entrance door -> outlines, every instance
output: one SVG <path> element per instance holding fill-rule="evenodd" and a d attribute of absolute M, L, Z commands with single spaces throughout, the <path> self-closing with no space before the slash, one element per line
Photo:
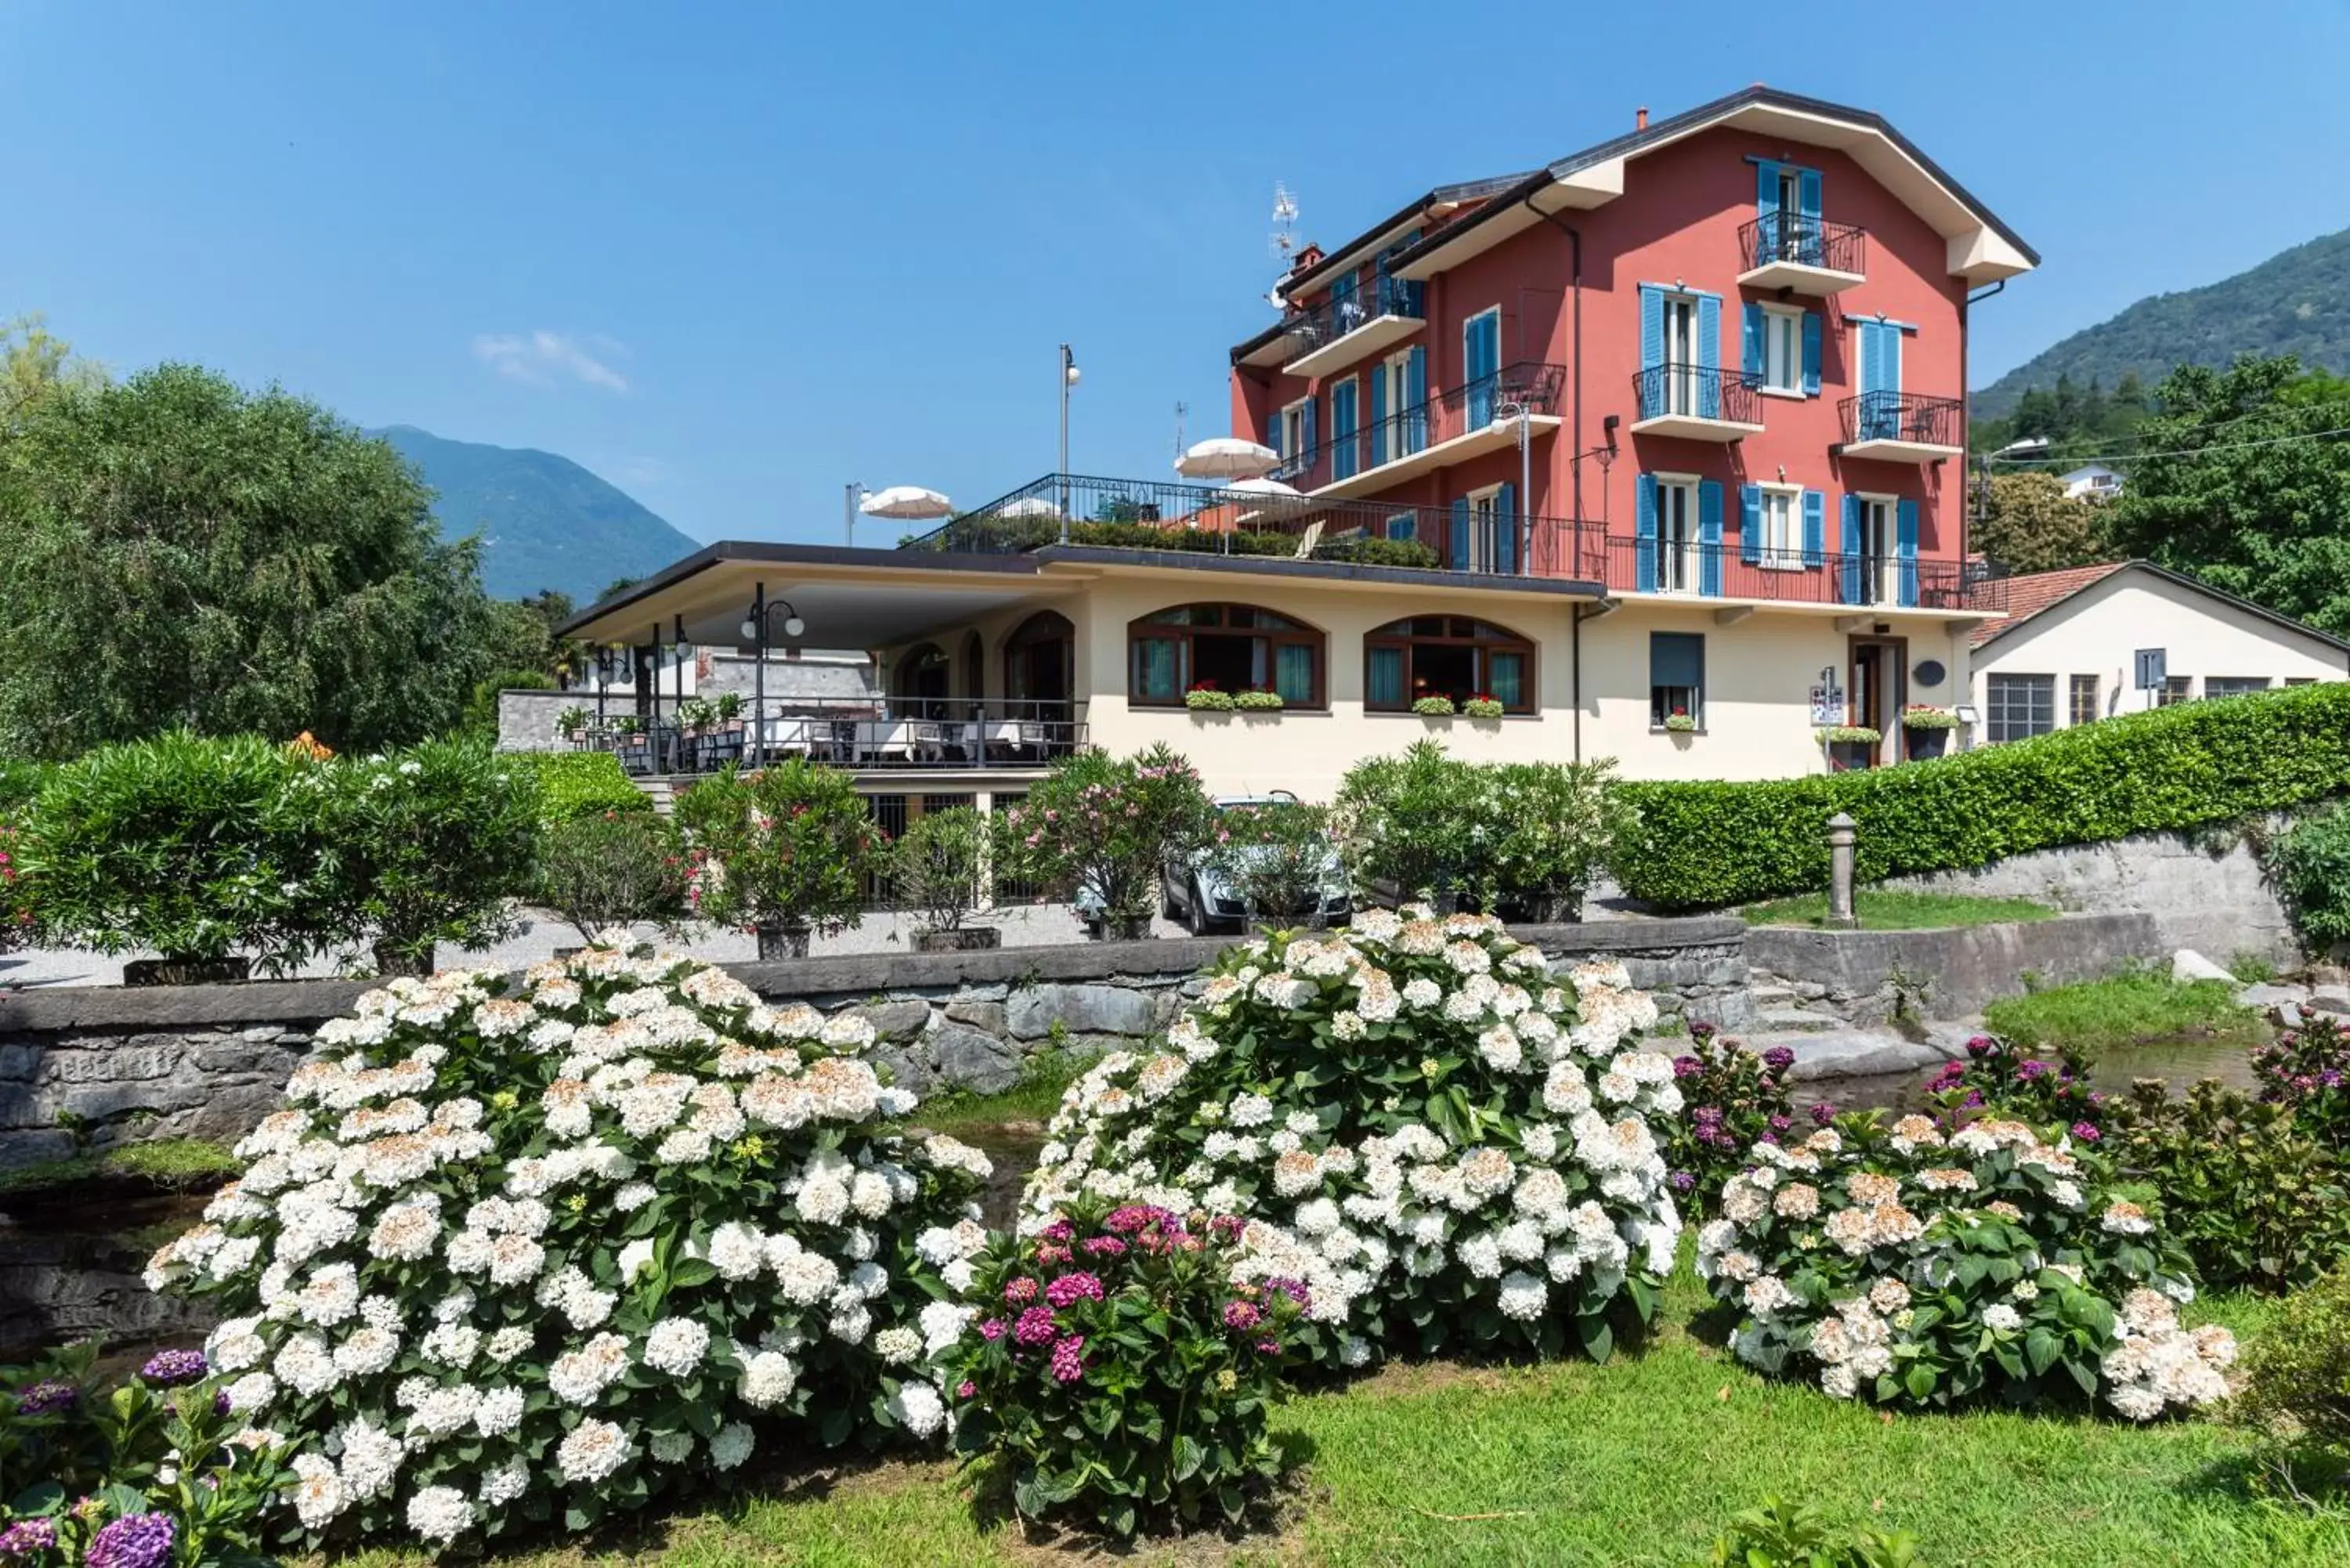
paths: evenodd
<path fill-rule="evenodd" d="M 1869 747 L 1868 764 L 1873 767 L 1901 759 L 1903 736 L 1900 720 L 1906 706 L 1907 639 L 1854 637 L 1849 643 L 1849 689 L 1851 692 L 1851 723 L 1878 730 L 1881 739 Z"/>

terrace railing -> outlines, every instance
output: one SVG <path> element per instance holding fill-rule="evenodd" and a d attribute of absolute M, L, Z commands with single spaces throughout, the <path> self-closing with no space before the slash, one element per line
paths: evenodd
<path fill-rule="evenodd" d="M 1351 432 L 1336 432 L 1305 452 L 1286 457 L 1272 476 L 1306 492 L 1369 473 L 1448 441 L 1512 419 L 1521 410 L 1540 416 L 1556 412 L 1565 376 L 1565 366 L 1526 360 L 1507 366 L 1492 375 L 1436 393 L 1425 401 L 1366 421 Z"/>
<path fill-rule="evenodd" d="M 1886 441 L 1952 448 L 1963 447 L 1965 410 L 1962 399 L 1877 390 L 1841 400 L 1838 406 L 1844 443 Z"/>
<path fill-rule="evenodd" d="M 1295 340 L 1290 355 L 1292 361 L 1336 341 L 1383 315 L 1415 320 L 1424 318 L 1424 285 L 1379 275 L 1367 286 L 1345 280 L 1314 306 L 1299 312 L 1284 326 Z"/>
<path fill-rule="evenodd" d="M 1633 379 L 1638 421 L 1675 417 L 1751 424 L 1762 422 L 1759 379 L 1736 369 L 1721 369 L 1684 362 L 1666 362 L 1645 367 Z"/>
<path fill-rule="evenodd" d="M 1863 607 L 2004 610 L 2007 583 L 1957 562 L 1829 552 L 1754 550 L 1750 554 L 1740 540 L 1715 545 L 1620 536 L 1606 537 L 1578 557 L 1575 576 L 1602 582 L 1611 593 L 1685 595 L 1697 601 L 1711 598 Z"/>
<path fill-rule="evenodd" d="M 1776 264 L 1786 263 L 1855 275 L 1865 274 L 1866 232 L 1856 226 L 1825 222 L 1814 215 L 1782 211 L 1762 215 L 1742 225 L 1739 232 L 1743 271 L 1752 271 Z"/>

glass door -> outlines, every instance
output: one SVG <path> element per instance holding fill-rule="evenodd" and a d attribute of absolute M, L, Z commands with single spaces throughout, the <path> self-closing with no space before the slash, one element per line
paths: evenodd
<path fill-rule="evenodd" d="M 1661 413 L 1688 416 L 1698 412 L 1699 401 L 1696 390 L 1696 369 L 1699 363 L 1697 303 L 1692 297 L 1668 295 L 1662 299 L 1662 360 L 1660 371 L 1664 380 Z"/>
<path fill-rule="evenodd" d="M 1659 481 L 1658 487 L 1657 591 L 1663 593 L 1696 593 L 1700 580 L 1698 556 L 1699 530 L 1696 483 L 1688 481 Z"/>

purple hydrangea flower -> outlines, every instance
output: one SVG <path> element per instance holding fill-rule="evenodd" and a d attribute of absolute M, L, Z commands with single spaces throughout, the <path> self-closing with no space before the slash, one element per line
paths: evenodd
<path fill-rule="evenodd" d="M 170 1560 L 175 1534 L 172 1519 L 162 1512 L 120 1516 L 101 1528 L 88 1543 L 83 1561 L 86 1568 L 161 1568 Z"/>
<path fill-rule="evenodd" d="M 2100 1140 L 2102 1136 L 2100 1130 L 2094 1125 L 2084 1121 L 2074 1124 L 2071 1129 L 2073 1137 L 2084 1142 L 2095 1142 Z"/>
<path fill-rule="evenodd" d="M 1669 1181 L 1674 1191 L 1684 1195 L 1693 1190 L 1696 1184 L 1695 1177 L 1690 1172 L 1685 1170 L 1676 1170 L 1669 1175 Z"/>
<path fill-rule="evenodd" d="M 149 1359 L 139 1372 L 142 1380 L 160 1386 L 176 1386 L 201 1381 L 209 1371 L 205 1357 L 199 1350 L 171 1349 L 160 1352 Z"/>
<path fill-rule="evenodd" d="M 1045 1299 L 1055 1308 L 1066 1308 L 1080 1300 L 1102 1301 L 1105 1295 L 1104 1289 L 1097 1276 L 1090 1272 L 1076 1272 L 1058 1276 L 1045 1287 Z"/>
<path fill-rule="evenodd" d="M 1253 1329 L 1261 1320 L 1262 1314 L 1258 1307 L 1248 1302 L 1233 1301 L 1226 1303 L 1222 1311 L 1222 1321 L 1228 1328 L 1243 1331 Z"/>
<path fill-rule="evenodd" d="M 19 1392 L 17 1402 L 18 1414 L 26 1416 L 37 1416 L 56 1413 L 71 1408 L 78 1402 L 79 1390 L 70 1383 L 54 1379 L 45 1379 L 33 1383 Z"/>
<path fill-rule="evenodd" d="M 0 1560 L 15 1561 L 32 1558 L 54 1549 L 57 1543 L 57 1528 L 54 1521 L 47 1518 L 32 1518 L 19 1521 L 0 1532 Z"/>
<path fill-rule="evenodd" d="M 1970 1039 L 1965 1045 L 1970 1057 L 1980 1060 L 1991 1055 L 1996 1049 L 1996 1043 L 1988 1036 L 1977 1035 Z"/>
<path fill-rule="evenodd" d="M 1084 1374 L 1083 1350 L 1087 1342 L 1083 1336 L 1072 1334 L 1060 1339 L 1052 1350 L 1049 1366 L 1050 1375 L 1057 1381 L 1065 1383 L 1078 1380 Z"/>
<path fill-rule="evenodd" d="M 1711 1040 L 1718 1032 L 1718 1026 L 1710 1022 L 1700 1021 L 1690 1025 L 1690 1032 L 1692 1038 L 1701 1044 Z"/>
<path fill-rule="evenodd" d="M 1826 1127 L 1832 1123 L 1836 1114 L 1835 1109 L 1832 1103 L 1821 1102 L 1811 1106 L 1809 1113 L 1811 1119 L 1816 1126 Z"/>
<path fill-rule="evenodd" d="M 1017 1344 L 1033 1347 L 1051 1343 L 1058 1333 L 1051 1310 L 1044 1306 L 1032 1306 L 1023 1311 L 1016 1321 L 1013 1332 Z"/>
<path fill-rule="evenodd" d="M 1783 1072 L 1794 1063 L 1795 1054 L 1788 1047 L 1779 1046 L 1765 1052 L 1762 1059 L 1765 1065 L 1774 1073 Z"/>
<path fill-rule="evenodd" d="M 1793 1124 L 1792 1118 L 1784 1115 L 1773 1114 L 1768 1119 L 1768 1125 L 1774 1133 L 1783 1133 L 1792 1129 Z"/>
<path fill-rule="evenodd" d="M 2024 1081 L 2033 1081 L 2044 1075 L 2049 1070 L 2049 1064 L 2036 1059 L 2028 1059 L 2019 1064 L 2017 1071 L 2019 1078 Z"/>
<path fill-rule="evenodd" d="M 1676 1079 L 1682 1079 L 1700 1075 L 1703 1070 L 1703 1065 L 1695 1056 L 1682 1055 L 1673 1058 L 1673 1072 Z"/>

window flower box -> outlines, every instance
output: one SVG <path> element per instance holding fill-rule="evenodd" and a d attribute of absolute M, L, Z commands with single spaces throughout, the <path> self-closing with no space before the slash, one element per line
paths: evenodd
<path fill-rule="evenodd" d="M 1676 733 L 1694 733 L 1698 728 L 1697 721 L 1686 709 L 1676 707 L 1666 718 L 1662 726 L 1667 732 Z"/>
<path fill-rule="evenodd" d="M 1282 710 L 1285 703 L 1278 691 L 1253 689 L 1232 695 L 1230 705 L 1243 711 L 1271 711 Z"/>
<path fill-rule="evenodd" d="M 1238 705 L 1232 694 L 1221 691 L 1211 683 L 1203 682 L 1191 689 L 1185 695 L 1185 706 L 1192 711 L 1231 711 Z"/>
<path fill-rule="evenodd" d="M 1431 695 L 1416 699 L 1411 705 L 1411 711 L 1425 717 L 1452 716 L 1456 711 L 1454 703 L 1448 696 Z"/>
<path fill-rule="evenodd" d="M 1461 711 L 1472 719 L 1497 719 L 1503 717 L 1506 711 L 1505 705 L 1500 699 L 1488 695 L 1482 694 L 1470 697 L 1462 706 Z"/>

